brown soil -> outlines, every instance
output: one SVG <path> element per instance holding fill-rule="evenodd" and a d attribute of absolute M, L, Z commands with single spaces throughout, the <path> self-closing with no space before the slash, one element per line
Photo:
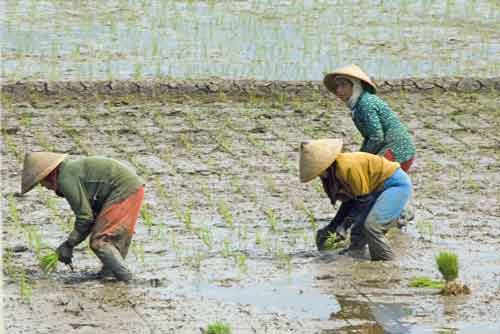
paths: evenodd
<path fill-rule="evenodd" d="M 97 99 L 29 97 L 26 101 L 3 100 L 2 128 L 3 230 L 3 311 L 6 333 L 196 333 L 218 319 L 231 325 L 234 333 L 388 333 L 444 331 L 498 333 L 500 318 L 500 257 L 499 250 L 500 184 L 500 101 L 497 93 L 465 94 L 435 91 L 427 94 L 393 93 L 382 96 L 400 116 L 414 136 L 418 150 L 411 176 L 416 191 L 413 201 L 417 219 L 407 227 L 390 235 L 398 257 L 393 263 L 374 263 L 333 253 L 317 254 L 314 244 L 314 229 L 326 224 L 334 213 L 318 182 L 300 184 L 297 169 L 298 143 L 309 138 L 343 136 L 348 150 L 356 150 L 361 142 L 347 109 L 329 96 L 310 100 L 248 97 L 244 100 L 159 96 L 155 99 L 101 97 Z M 91 275 L 101 268 L 85 242 L 75 251 L 75 273 L 61 265 L 54 274 L 42 274 L 35 257 L 37 230 L 46 245 L 56 247 L 69 234 L 71 213 L 65 201 L 38 187 L 23 197 L 14 196 L 19 191 L 23 153 L 29 150 L 55 150 L 77 155 L 98 154 L 124 160 L 137 170 L 147 183 L 146 201 L 153 216 L 151 227 L 141 218 L 128 259 L 137 280 L 130 284 L 94 280 Z M 461 266 L 460 277 L 474 292 L 466 297 L 442 296 L 432 291 L 407 288 L 412 276 L 439 277 L 433 258 L 441 249 L 457 252 Z"/>

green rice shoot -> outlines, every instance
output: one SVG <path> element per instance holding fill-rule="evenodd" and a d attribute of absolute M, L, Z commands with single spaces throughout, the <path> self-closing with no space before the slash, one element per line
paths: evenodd
<path fill-rule="evenodd" d="M 342 247 L 343 245 L 343 243 L 338 241 L 337 238 L 336 233 L 329 232 L 328 235 L 328 236 L 324 244 L 324 250 L 334 250 Z"/>
<path fill-rule="evenodd" d="M 58 257 L 57 253 L 53 250 L 52 250 L 47 254 L 45 255 L 40 257 L 39 264 L 40 268 L 46 273 L 54 272 L 57 267 L 58 263 Z"/>
<path fill-rule="evenodd" d="M 205 332 L 207 334 L 230 334 L 231 332 L 231 327 L 227 324 L 223 322 L 217 321 L 215 323 L 209 324 Z"/>
<path fill-rule="evenodd" d="M 447 282 L 455 280 L 458 276 L 458 258 L 456 254 L 452 252 L 443 251 L 439 253 L 436 257 L 436 261 L 439 271 Z"/>
<path fill-rule="evenodd" d="M 440 289 L 444 288 L 444 283 L 436 280 L 433 280 L 427 277 L 415 277 L 410 281 L 409 286 L 409 287 L 416 288 L 427 288 Z"/>

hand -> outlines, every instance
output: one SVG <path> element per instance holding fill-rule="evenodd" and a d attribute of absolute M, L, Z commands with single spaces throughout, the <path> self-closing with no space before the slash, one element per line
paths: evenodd
<path fill-rule="evenodd" d="M 73 247 L 69 246 L 68 242 L 66 241 L 65 241 L 57 248 L 56 252 L 58 256 L 58 260 L 63 263 L 69 265 L 71 265 L 72 261 L 73 251 Z"/>
<path fill-rule="evenodd" d="M 328 238 L 330 235 L 331 231 L 329 227 L 329 225 L 318 230 L 316 234 L 316 239 L 315 239 L 317 248 L 320 252 L 321 251 L 325 249 L 325 243 Z"/>

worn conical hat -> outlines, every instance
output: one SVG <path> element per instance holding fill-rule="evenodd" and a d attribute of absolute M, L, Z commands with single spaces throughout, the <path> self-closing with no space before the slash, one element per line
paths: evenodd
<path fill-rule="evenodd" d="M 367 74 L 362 71 L 357 65 L 352 64 L 352 65 L 347 66 L 337 69 L 333 72 L 325 75 L 323 82 L 328 90 L 334 93 L 334 83 L 335 77 L 339 75 L 351 77 L 356 78 L 367 84 L 367 88 L 372 94 L 376 93 L 376 86 L 370 79 Z"/>
<path fill-rule="evenodd" d="M 67 154 L 54 153 L 50 152 L 32 152 L 25 155 L 22 179 L 22 188 L 21 193 L 23 194 L 29 191 L 54 170 L 67 156 Z"/>
<path fill-rule="evenodd" d="M 300 146 L 300 163 L 299 167 L 300 171 L 300 178 L 301 182 L 308 182 L 324 172 L 335 160 L 341 151 L 343 142 L 342 139 L 320 139 L 318 140 L 314 140 L 302 142 Z"/>

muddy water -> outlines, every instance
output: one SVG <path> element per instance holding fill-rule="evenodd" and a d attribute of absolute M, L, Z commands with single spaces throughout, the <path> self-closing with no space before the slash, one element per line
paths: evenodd
<path fill-rule="evenodd" d="M 416 139 L 419 153 L 411 176 L 415 186 L 416 220 L 405 229 L 390 234 L 398 259 L 390 263 L 374 263 L 333 253 L 319 254 L 314 247 L 314 229 L 327 223 L 334 213 L 318 182 L 302 185 L 297 177 L 297 148 L 301 139 L 344 135 L 347 150 L 356 150 L 360 140 L 345 108 L 334 101 L 256 101 L 245 103 L 212 102 L 162 99 L 147 103 L 128 100 L 83 104 L 73 100 L 47 101 L 32 100 L 16 104 L 5 102 L 2 123 L 3 235 L 4 273 L 3 282 L 4 322 L 8 333 L 60 333 L 67 332 L 196 333 L 217 319 L 229 323 L 235 333 L 498 333 L 500 317 L 499 195 L 499 103 L 497 95 L 460 95 L 448 93 L 440 95 L 393 95 L 385 97 L 409 127 Z M 54 274 L 44 274 L 38 269 L 35 252 L 37 235 L 46 246 L 57 247 L 71 229 L 71 211 L 65 202 L 38 188 L 23 197 L 12 196 L 20 187 L 20 169 L 24 150 L 60 150 L 74 155 L 99 154 L 121 159 L 139 171 L 147 183 L 146 201 L 151 219 L 141 218 L 127 259 L 137 279 L 129 285 L 92 278 L 100 266 L 85 242 L 75 250 L 75 272 L 61 265 Z M 470 297 L 441 297 L 435 291 L 407 288 L 413 276 L 440 278 L 434 264 L 434 254 L 444 249 L 457 252 L 461 263 L 460 277 L 473 289 Z"/>
<path fill-rule="evenodd" d="M 229 7 L 227 3 L 212 1 L 152 1 L 148 3 L 116 0 L 103 3 L 93 2 L 80 4 L 77 11 L 73 5 L 54 1 L 7 1 L 1 10 L 2 60 L 2 78 L 14 80 L 27 79 L 60 80 L 135 79 L 157 77 L 194 78 L 214 76 L 226 78 L 252 78 L 270 80 L 320 80 L 324 72 L 345 64 L 356 62 L 376 78 L 396 78 L 453 75 L 489 77 L 500 75 L 500 67 L 498 61 L 499 45 L 500 8 L 497 0 L 417 1 L 305 1 L 298 3 L 287 1 L 233 1 Z"/>

